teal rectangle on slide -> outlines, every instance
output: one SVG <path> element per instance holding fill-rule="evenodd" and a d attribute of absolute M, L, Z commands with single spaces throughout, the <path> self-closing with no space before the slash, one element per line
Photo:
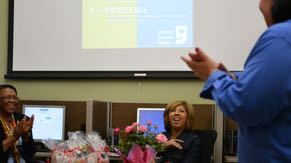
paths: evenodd
<path fill-rule="evenodd" d="M 139 8 L 144 8 L 144 12 L 138 14 L 138 28 L 137 32 L 138 40 L 138 48 L 165 48 L 170 47 L 177 48 L 193 47 L 193 0 L 156 0 L 139 0 L 137 4 Z"/>

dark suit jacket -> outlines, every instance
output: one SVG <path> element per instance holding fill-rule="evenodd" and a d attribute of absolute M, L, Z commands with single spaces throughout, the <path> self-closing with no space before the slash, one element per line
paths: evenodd
<path fill-rule="evenodd" d="M 34 156 L 34 155 L 36 152 L 36 145 L 32 137 L 32 132 L 31 135 L 28 141 L 22 141 L 22 143 L 19 147 L 18 145 L 18 149 L 21 153 L 22 158 L 27 162 L 29 162 L 29 159 Z M 11 152 L 11 149 L 9 149 L 5 152 L 3 152 L 3 140 L 7 139 L 1 122 L 0 124 L 0 162 L 2 163 L 7 162 L 8 157 L 10 152 Z M 17 112 L 13 113 L 14 117 L 16 121 L 19 121 L 24 118 L 25 115 L 24 115 L 20 113 L 15 113 Z"/>
<path fill-rule="evenodd" d="M 158 161 L 164 163 L 164 162 L 177 163 L 198 163 L 201 153 L 201 148 L 199 136 L 194 132 L 187 132 L 185 131 L 181 133 L 177 139 L 180 139 L 184 141 L 184 143 L 181 143 L 183 149 L 179 150 L 178 148 L 173 147 L 166 149 L 167 150 L 158 154 L 158 157 L 161 156 L 161 161 Z M 171 138 L 171 134 L 169 131 L 164 133 L 167 138 L 169 139 Z"/>

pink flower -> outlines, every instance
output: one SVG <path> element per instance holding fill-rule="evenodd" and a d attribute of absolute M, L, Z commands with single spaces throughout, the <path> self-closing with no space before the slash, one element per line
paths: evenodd
<path fill-rule="evenodd" d="M 156 139 L 159 143 L 163 143 L 169 140 L 167 138 L 164 134 L 159 134 L 155 137 Z"/>
<path fill-rule="evenodd" d="M 132 125 L 132 127 L 135 127 L 139 125 L 137 122 L 133 122 Z"/>
<path fill-rule="evenodd" d="M 133 126 L 127 126 L 125 130 L 125 133 L 129 133 L 133 130 Z"/>
<path fill-rule="evenodd" d="M 152 121 L 150 120 L 148 120 L 147 123 L 148 126 L 151 126 L 152 125 Z"/>
<path fill-rule="evenodd" d="M 114 134 L 117 135 L 119 134 L 120 130 L 120 128 L 116 127 L 118 128 L 114 128 Z"/>
<path fill-rule="evenodd" d="M 143 132 L 143 133 L 147 131 L 147 127 L 142 125 L 138 127 L 138 131 Z"/>

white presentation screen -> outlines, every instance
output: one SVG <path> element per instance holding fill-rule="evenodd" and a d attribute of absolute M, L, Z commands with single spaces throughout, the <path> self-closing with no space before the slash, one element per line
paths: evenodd
<path fill-rule="evenodd" d="M 152 127 L 152 132 L 159 133 L 161 133 L 165 131 L 164 124 L 164 120 L 163 116 L 165 108 L 138 108 L 137 111 L 137 123 L 141 124 L 142 125 L 147 126 L 147 122 L 150 120 L 152 122 L 152 126 L 153 126 L 157 125 L 157 129 L 156 130 Z"/>
<path fill-rule="evenodd" d="M 23 105 L 23 114 L 30 117 L 34 114 L 34 123 L 32 131 L 33 133 L 33 137 L 36 141 L 40 141 L 49 139 L 54 140 L 64 140 L 64 136 L 65 130 L 64 126 L 65 122 L 65 106 L 59 106 L 39 105 Z"/>
<path fill-rule="evenodd" d="M 187 72 L 191 74 L 188 68 L 179 57 L 188 54 L 194 47 L 199 46 L 212 57 L 218 61 L 223 62 L 231 71 L 239 71 L 243 69 L 244 62 L 256 40 L 265 28 L 264 21 L 258 7 L 259 0 L 221 0 L 217 1 L 209 0 L 94 0 L 10 0 L 10 7 L 11 11 L 10 20 L 8 70 L 6 77 L 13 77 L 30 72 L 41 77 L 44 72 L 51 72 L 43 74 L 54 76 L 59 72 L 87 72 L 94 73 L 103 72 L 101 76 L 110 75 L 105 72 L 125 72 L 131 74 L 127 76 L 146 76 L 156 72 L 161 74 L 169 72 Z M 138 75 L 134 72 L 145 72 Z"/>

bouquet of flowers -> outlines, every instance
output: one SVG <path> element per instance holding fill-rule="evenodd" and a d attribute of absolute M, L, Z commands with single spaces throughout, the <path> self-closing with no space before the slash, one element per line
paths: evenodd
<path fill-rule="evenodd" d="M 164 135 L 160 133 L 156 133 L 157 126 L 152 126 L 152 122 L 149 120 L 146 127 L 135 122 L 131 125 L 126 127 L 125 130 L 121 130 L 121 131 L 117 128 L 115 129 L 116 133 L 120 131 L 119 136 L 119 143 L 117 149 L 118 153 L 120 154 L 123 159 L 125 163 L 149 163 L 153 161 L 155 156 L 156 152 L 160 152 L 165 150 L 165 147 L 163 146 L 163 142 L 167 141 L 167 137 Z"/>

